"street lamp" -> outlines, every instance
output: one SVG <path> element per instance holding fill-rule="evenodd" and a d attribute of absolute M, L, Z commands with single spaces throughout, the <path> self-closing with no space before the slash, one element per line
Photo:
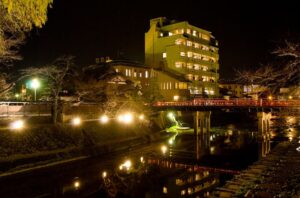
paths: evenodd
<path fill-rule="evenodd" d="M 36 102 L 36 91 L 38 87 L 39 89 L 40 85 L 40 81 L 39 83 L 38 79 L 34 78 L 33 80 L 32 78 L 31 84 L 31 88 L 35 89 L 34 90 L 34 99 Z"/>

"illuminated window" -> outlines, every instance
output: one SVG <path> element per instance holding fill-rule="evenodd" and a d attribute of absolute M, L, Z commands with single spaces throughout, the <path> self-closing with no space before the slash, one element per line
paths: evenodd
<path fill-rule="evenodd" d="M 193 193 L 193 189 L 189 187 L 188 190 L 188 194 L 192 194 Z"/>
<path fill-rule="evenodd" d="M 197 31 L 193 30 L 193 36 L 197 36 Z"/>
<path fill-rule="evenodd" d="M 178 68 L 182 68 L 182 62 L 175 62 L 175 67 Z"/>
<path fill-rule="evenodd" d="M 193 56 L 193 52 L 188 52 L 187 55 L 188 57 L 192 57 Z"/>
<path fill-rule="evenodd" d="M 194 59 L 201 59 L 201 55 L 197 53 L 193 53 Z"/>
<path fill-rule="evenodd" d="M 182 196 L 186 194 L 186 190 L 181 190 L 181 194 Z"/>
<path fill-rule="evenodd" d="M 187 29 L 186 32 L 187 34 L 191 34 L 191 30 L 189 29 Z"/>
<path fill-rule="evenodd" d="M 120 71 L 117 69 L 114 70 L 118 73 Z"/>
<path fill-rule="evenodd" d="M 169 32 L 169 36 L 172 36 L 174 34 L 171 32 Z"/>
<path fill-rule="evenodd" d="M 202 39 L 209 41 L 210 39 L 210 37 L 208 35 L 204 34 L 202 34 Z"/>
<path fill-rule="evenodd" d="M 142 78 L 142 72 L 140 72 L 139 75 L 140 78 Z"/>
<path fill-rule="evenodd" d="M 202 60 L 207 61 L 209 61 L 209 57 L 205 56 L 204 57 L 203 55 Z"/>
<path fill-rule="evenodd" d="M 209 70 L 208 69 L 208 67 L 206 66 L 202 66 L 202 70 L 205 71 Z"/>
<path fill-rule="evenodd" d="M 195 177 L 195 181 L 197 181 L 201 179 L 201 178 L 200 174 L 196 174 Z"/>
<path fill-rule="evenodd" d="M 169 88 L 172 89 L 172 82 L 169 83 Z"/>
<path fill-rule="evenodd" d="M 194 47 L 197 48 L 199 48 L 199 44 L 198 43 L 194 43 Z"/>
<path fill-rule="evenodd" d="M 179 34 L 183 34 L 184 33 L 184 29 L 179 29 Z"/>
<path fill-rule="evenodd" d="M 131 76 L 131 71 L 132 70 L 128 69 L 128 76 Z"/>
<path fill-rule="evenodd" d="M 175 89 L 178 89 L 178 84 L 179 83 L 175 82 Z M 176 179 L 176 181 L 177 181 L 177 180 Z"/>
<path fill-rule="evenodd" d="M 192 46 L 192 42 L 191 41 L 187 41 L 187 46 Z"/>
<path fill-rule="evenodd" d="M 189 69 L 193 69 L 193 64 L 191 63 L 187 63 L 187 68 Z"/>
<path fill-rule="evenodd" d="M 200 65 L 198 64 L 194 64 L 194 68 L 195 70 L 199 70 L 200 69 Z"/>
<path fill-rule="evenodd" d="M 210 92 L 210 95 L 214 95 L 215 91 L 214 93 L 214 90 L 210 90 L 209 94 Z"/>
<path fill-rule="evenodd" d="M 191 74 L 187 74 L 187 79 L 192 80 L 193 80 L 193 75 Z"/>
<path fill-rule="evenodd" d="M 166 194 L 167 194 L 167 187 L 163 187 L 163 193 Z"/>
<path fill-rule="evenodd" d="M 183 58 L 185 56 L 185 52 L 180 52 L 180 54 Z"/>
<path fill-rule="evenodd" d="M 167 91 L 169 88 L 169 84 L 170 83 L 166 82 L 166 87 Z"/>
<path fill-rule="evenodd" d="M 175 42 L 176 45 L 182 45 L 184 42 L 184 40 L 182 39 L 176 39 Z"/>
<path fill-rule="evenodd" d="M 179 85 L 179 89 L 187 89 L 187 83 L 180 82 Z"/>
<path fill-rule="evenodd" d="M 145 71 L 145 78 L 148 78 L 149 76 L 149 75 L 148 71 Z"/>
<path fill-rule="evenodd" d="M 137 72 L 135 70 L 133 74 L 134 74 L 134 77 L 137 77 Z"/>
<path fill-rule="evenodd" d="M 198 80 L 199 78 L 198 74 L 197 76 L 196 74 L 194 77 L 194 80 Z"/>
<path fill-rule="evenodd" d="M 202 80 L 205 82 L 209 81 L 208 80 L 208 77 L 206 76 L 202 76 Z"/>
<path fill-rule="evenodd" d="M 126 69 L 125 72 L 125 76 L 128 76 L 128 69 Z"/>
<path fill-rule="evenodd" d="M 165 51 L 163 54 L 163 58 L 166 58 L 167 57 L 167 53 Z"/>

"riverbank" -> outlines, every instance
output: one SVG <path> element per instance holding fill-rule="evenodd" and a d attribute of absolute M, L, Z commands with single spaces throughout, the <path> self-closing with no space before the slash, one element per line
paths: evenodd
<path fill-rule="evenodd" d="M 300 197 L 300 152 L 296 149 L 300 147 L 299 138 L 292 141 L 282 142 L 277 145 L 267 157 L 262 158 L 236 176 L 231 180 L 226 182 L 224 186 L 216 189 L 214 193 L 214 197 L 250 197 L 266 198 L 271 197 L 287 197 L 296 198 Z"/>
<path fill-rule="evenodd" d="M 8 129 L 1 129 L 0 138 L 0 173 L 4 173 L 8 171 L 15 171 L 20 169 L 33 167 L 37 165 L 45 164 L 85 156 L 101 155 L 101 154 L 114 151 L 116 148 L 125 149 L 131 146 L 142 144 L 152 141 L 157 138 L 156 133 L 151 132 L 154 130 L 159 131 L 155 127 L 141 126 L 122 126 L 112 123 L 103 126 L 96 122 L 90 122 L 78 127 L 74 127 L 70 125 L 59 125 L 55 126 L 50 124 L 32 124 L 21 130 L 15 131 Z"/>

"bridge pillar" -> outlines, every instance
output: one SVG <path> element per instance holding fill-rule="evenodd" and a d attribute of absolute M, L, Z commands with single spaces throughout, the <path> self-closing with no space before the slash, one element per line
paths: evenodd
<path fill-rule="evenodd" d="M 195 111 L 194 114 L 194 131 L 196 142 L 196 155 L 197 159 L 200 159 L 201 155 L 201 150 L 202 152 L 203 148 L 209 148 L 210 144 L 210 121 L 211 111 Z"/>
<path fill-rule="evenodd" d="M 260 156 L 265 157 L 270 151 L 270 137 L 271 137 L 270 133 L 270 129 L 271 113 L 262 112 L 258 112 L 257 114 L 258 120 L 258 137 L 261 142 Z"/>

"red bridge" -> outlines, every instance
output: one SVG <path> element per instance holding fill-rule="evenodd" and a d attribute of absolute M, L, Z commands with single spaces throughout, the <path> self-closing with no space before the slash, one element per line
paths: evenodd
<path fill-rule="evenodd" d="M 300 100 L 271 100 L 261 99 L 257 100 L 249 99 L 228 99 L 230 100 L 222 99 L 195 99 L 186 101 L 162 102 L 156 102 L 151 106 L 158 107 L 186 107 L 219 108 L 223 108 L 221 107 L 228 108 L 264 108 L 262 107 L 271 108 L 294 108 L 292 107 L 299 108 L 300 106 Z"/>

